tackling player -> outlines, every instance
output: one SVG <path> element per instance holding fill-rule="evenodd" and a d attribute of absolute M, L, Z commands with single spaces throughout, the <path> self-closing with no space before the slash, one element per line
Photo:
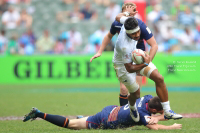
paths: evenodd
<path fill-rule="evenodd" d="M 35 108 L 32 109 L 29 114 L 25 115 L 23 122 L 24 121 L 25 122 L 31 119 L 34 120 L 37 118 L 41 118 L 55 125 L 66 128 L 73 129 L 110 129 L 123 128 L 130 127 L 136 125 L 143 125 L 150 129 L 158 130 L 159 129 L 163 129 L 167 130 L 172 129 L 181 129 L 183 125 L 179 124 L 174 124 L 169 126 L 161 125 L 157 124 L 158 121 L 163 120 L 164 120 L 164 115 L 160 115 L 156 117 L 150 117 L 152 112 L 153 114 L 158 113 L 162 113 L 163 111 L 162 105 L 160 104 L 160 100 L 158 97 L 154 97 L 150 95 L 147 95 L 143 97 L 138 99 L 137 98 L 136 104 L 138 111 L 140 115 L 140 120 L 139 122 L 135 122 L 130 115 L 129 105 L 128 104 L 124 106 L 117 106 L 113 105 L 105 107 L 103 110 L 95 115 L 79 119 L 75 119 L 69 120 L 68 118 L 61 116 L 44 113 Z"/>
<path fill-rule="evenodd" d="M 157 46 L 155 41 L 154 40 L 153 34 L 148 32 L 146 28 L 148 28 L 147 27 L 144 22 L 143 22 L 139 19 L 137 19 L 139 27 L 140 27 L 141 32 L 140 37 L 137 44 L 137 49 L 141 49 L 141 50 L 145 51 L 144 39 L 152 48 L 150 50 L 152 54 L 150 54 L 151 60 L 153 60 L 153 58 L 157 50 Z M 92 62 L 93 59 L 100 57 L 105 48 L 109 43 L 113 36 L 117 33 L 119 33 L 123 24 L 117 21 L 114 21 L 111 26 L 110 30 L 104 38 L 104 39 L 101 46 L 99 50 L 90 60 Z M 120 105 L 122 106 L 128 103 L 128 91 L 125 85 L 121 82 L 120 83 L 120 97 L 119 95 Z M 130 12 L 133 14 L 130 15 L 134 16 L 137 12 L 136 10 L 136 6 L 134 3 L 128 2 L 130 3 L 125 3 L 122 7 L 122 11 L 123 13 Z M 142 76 L 136 76 L 136 80 L 139 84 L 141 87 L 142 83 Z M 132 13 L 132 10 L 135 10 L 134 13 Z M 134 9 L 132 8 L 130 7 L 134 7 Z"/>

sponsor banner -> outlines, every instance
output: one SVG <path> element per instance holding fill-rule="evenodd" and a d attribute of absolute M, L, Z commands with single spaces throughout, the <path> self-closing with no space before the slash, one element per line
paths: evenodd
<path fill-rule="evenodd" d="M 56 55 L 40 56 L 28 56 L 8 57 L 4 57 L 0 58 L 1 65 L 0 66 L 1 75 L 0 76 L 0 83 L 3 84 L 60 84 L 82 84 L 87 83 L 85 84 L 96 83 L 117 83 L 117 80 L 115 72 L 113 69 L 112 60 L 112 53 L 108 54 L 105 53 L 101 58 L 95 60 L 91 63 L 89 62 L 91 56 L 80 55 L 78 56 L 66 55 L 54 56 Z"/>
<path fill-rule="evenodd" d="M 0 76 L 0 84 L 105 84 L 113 84 L 118 83 L 112 62 L 112 58 L 113 52 L 105 52 L 102 56 L 94 60 L 91 64 L 89 61 L 92 55 L 47 55 L 43 56 L 39 55 L 31 56 L 15 56 L 1 57 L 0 60 L 1 63 L 0 68 L 1 73 Z M 200 57 L 175 56 L 162 54 L 157 54 L 153 62 L 163 76 L 167 84 L 173 84 L 200 83 L 200 77 L 199 79 L 200 71 L 196 68 L 200 67 Z M 153 82 L 148 79 L 148 84 L 153 84 Z"/>

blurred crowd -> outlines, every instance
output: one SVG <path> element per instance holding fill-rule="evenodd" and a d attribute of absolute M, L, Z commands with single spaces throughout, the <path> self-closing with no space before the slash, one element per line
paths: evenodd
<path fill-rule="evenodd" d="M 153 32 L 159 47 L 159 51 L 164 51 L 168 52 L 186 50 L 195 50 L 200 49 L 200 16 L 199 18 L 200 10 L 200 1 L 196 0 L 175 0 L 170 2 L 172 2 L 172 6 L 168 6 L 164 7 L 162 3 L 164 0 L 152 0 L 148 2 L 147 11 L 147 15 L 148 25 L 151 25 L 154 32 Z M 168 12 L 164 11 L 167 7 Z"/>
<path fill-rule="evenodd" d="M 86 38 L 83 38 L 82 32 L 76 27 L 71 27 L 69 30 L 60 32 L 57 36 L 52 36 L 48 28 L 43 29 L 43 34 L 39 36 L 36 36 L 33 29 L 33 25 L 34 21 L 41 21 L 39 20 L 34 20 L 32 16 L 36 11 L 31 3 L 38 0 L 0 0 L 1 31 L 0 34 L 0 54 L 16 55 L 17 54 L 21 55 L 44 54 L 75 54 L 80 53 L 84 54 L 91 53 L 96 53 L 99 49 L 104 37 L 109 30 L 106 25 L 101 25 L 92 33 L 88 34 Z M 168 0 L 147 0 L 146 12 L 147 12 L 147 24 L 152 31 L 159 47 L 159 52 L 169 52 L 185 50 L 196 50 L 200 49 L 200 2 L 197 0 L 178 0 L 170 1 L 171 3 L 167 9 L 162 5 Z M 100 21 L 107 21 L 111 24 L 115 19 L 116 15 L 121 12 L 121 7 L 124 1 L 110 0 L 60 0 L 61 3 L 65 5 L 71 5 L 72 9 L 68 10 L 57 11 L 55 17 L 57 24 L 62 23 L 76 23 L 84 21 L 91 21 L 102 24 Z M 24 28 L 25 32 L 21 34 L 15 33 L 8 37 L 6 33 L 9 30 L 17 29 L 21 27 Z M 115 36 L 106 49 L 108 51 L 113 51 L 116 38 Z M 95 7 L 104 7 L 103 14 L 99 13 Z M 25 8 L 15 5 L 26 5 Z M 102 15 L 106 20 L 99 19 Z M 90 28 L 89 24 L 88 26 L 84 28 Z"/>

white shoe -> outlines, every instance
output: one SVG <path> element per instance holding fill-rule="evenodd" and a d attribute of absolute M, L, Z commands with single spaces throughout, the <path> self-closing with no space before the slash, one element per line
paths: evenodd
<path fill-rule="evenodd" d="M 174 120 L 183 118 L 182 115 L 178 114 L 177 114 L 173 111 L 171 110 L 167 110 L 169 111 L 164 112 L 164 115 L 165 119 L 174 119 Z"/>

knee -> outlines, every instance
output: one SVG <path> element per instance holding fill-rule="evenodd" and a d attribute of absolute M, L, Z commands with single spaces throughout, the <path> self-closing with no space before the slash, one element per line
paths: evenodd
<path fill-rule="evenodd" d="M 125 86 L 121 86 L 120 89 L 120 94 L 123 95 L 128 95 L 128 90 Z"/>
<path fill-rule="evenodd" d="M 154 82 L 160 83 L 164 83 L 164 79 L 162 75 L 158 75 L 156 78 L 156 81 Z"/>

